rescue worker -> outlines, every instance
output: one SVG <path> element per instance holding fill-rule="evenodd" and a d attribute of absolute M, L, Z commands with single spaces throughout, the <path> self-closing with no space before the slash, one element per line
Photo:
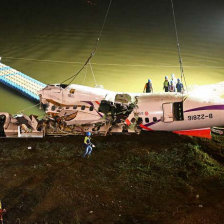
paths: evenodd
<path fill-rule="evenodd" d="M 173 85 L 176 86 L 177 82 L 177 80 L 175 76 L 175 74 L 171 74 L 171 80 L 169 81 L 173 81 Z"/>
<path fill-rule="evenodd" d="M 176 88 L 172 80 L 170 82 L 169 88 L 169 92 L 176 92 Z"/>
<path fill-rule="evenodd" d="M 170 83 L 169 84 L 168 78 L 169 77 L 165 76 L 165 80 L 163 84 L 163 90 L 164 88 L 165 92 L 168 92 L 169 91 L 169 87 Z"/>
<path fill-rule="evenodd" d="M 149 78 L 148 81 L 145 85 L 143 92 L 144 94 L 144 92 L 149 93 L 153 93 L 153 89 L 151 80 Z"/>
<path fill-rule="evenodd" d="M 176 86 L 177 92 L 182 93 L 184 90 L 183 84 L 181 82 L 179 78 L 178 77 Z"/>
<path fill-rule="evenodd" d="M 85 152 L 83 155 L 83 158 L 87 157 L 85 156 L 90 156 L 92 151 L 92 147 L 96 147 L 91 143 L 91 132 L 87 132 L 84 140 Z"/>

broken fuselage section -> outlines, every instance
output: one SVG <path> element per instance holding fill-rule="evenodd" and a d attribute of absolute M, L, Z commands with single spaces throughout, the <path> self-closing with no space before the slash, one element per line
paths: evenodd
<path fill-rule="evenodd" d="M 12 138 L 21 137 L 28 138 L 26 137 L 36 138 L 40 138 L 44 137 L 44 130 L 42 125 L 42 121 L 38 120 L 37 116 L 33 115 L 28 116 L 23 114 L 21 114 L 13 116 L 11 114 L 7 113 L 0 112 L 0 137 L 7 137 Z"/>
<path fill-rule="evenodd" d="M 99 88 L 94 88 L 78 85 L 72 85 L 68 86 L 62 85 L 49 85 L 39 92 L 41 106 L 45 111 L 47 117 L 48 125 L 46 125 L 46 134 L 82 134 L 88 131 L 95 133 L 93 134 L 104 135 L 116 132 L 120 133 L 124 132 L 128 133 L 139 132 L 138 121 L 137 98 L 127 94 L 121 94 Z M 130 121 L 132 118 L 132 124 Z"/>
<path fill-rule="evenodd" d="M 18 129 L 17 134 L 30 135 L 37 133 L 44 135 L 56 135 L 60 136 L 67 135 L 79 135 L 89 131 L 96 135 L 104 135 L 116 133 L 121 133 L 125 134 L 132 133 L 140 133 L 142 130 L 147 131 L 172 131 L 180 134 L 183 132 L 194 131 L 198 133 L 199 129 L 207 132 L 209 127 L 224 125 L 223 111 L 224 109 L 224 99 L 218 98 L 210 97 L 210 93 L 205 99 L 205 95 L 201 96 L 197 94 L 163 93 L 123 93 L 115 92 L 99 88 L 95 88 L 78 85 L 59 85 L 49 85 L 39 91 L 40 105 L 45 110 L 45 116 L 42 120 L 36 121 L 36 126 L 31 128 L 27 126 L 27 121 L 25 124 L 14 120 L 16 117 L 9 116 L 11 120 L 9 125 L 14 125 L 14 131 Z M 3 118 L 4 113 L 0 113 L 2 117 L 0 120 L 0 132 L 10 132 L 5 118 Z M 30 125 L 34 118 L 30 118 L 28 125 Z"/>

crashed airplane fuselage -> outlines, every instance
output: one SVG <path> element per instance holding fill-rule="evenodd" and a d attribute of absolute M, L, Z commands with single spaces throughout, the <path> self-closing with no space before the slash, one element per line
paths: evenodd
<path fill-rule="evenodd" d="M 39 92 L 41 104 L 52 123 L 51 132 L 59 130 L 66 133 L 83 133 L 87 131 L 105 135 L 109 133 L 138 133 L 142 130 L 151 131 L 182 131 L 200 129 L 216 126 L 224 125 L 223 108 L 224 110 L 224 101 L 220 98 L 216 99 L 203 96 L 202 97 L 195 94 L 190 94 L 186 95 L 179 93 L 160 93 L 156 94 L 148 93 L 119 93 L 99 88 L 95 88 L 78 85 L 48 85 Z"/>
<path fill-rule="evenodd" d="M 194 130 L 198 132 L 198 129 L 207 131 L 209 127 L 224 125 L 224 118 L 223 114 L 224 106 L 224 100 L 219 97 L 213 97 L 212 93 L 208 93 L 208 88 L 206 88 L 207 96 L 206 93 L 201 95 L 193 92 L 187 95 L 179 93 L 120 93 L 107 90 L 100 88 L 95 88 L 79 85 L 48 85 L 39 92 L 40 102 L 41 107 L 45 110 L 46 115 L 44 119 L 39 120 L 34 116 L 30 116 L 22 115 L 12 116 L 6 113 L 0 113 L 0 137 L 42 137 L 45 135 L 71 135 L 83 134 L 90 130 L 93 134 L 100 135 L 105 135 L 115 133 L 139 133 L 143 130 L 148 131 L 172 131 L 178 133 Z M 212 88 L 216 95 L 218 90 Z"/>

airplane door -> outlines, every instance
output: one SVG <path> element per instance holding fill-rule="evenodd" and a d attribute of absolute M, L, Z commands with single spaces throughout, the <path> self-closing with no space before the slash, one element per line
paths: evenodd
<path fill-rule="evenodd" d="M 163 111 L 163 121 L 167 123 L 169 122 L 173 122 L 174 121 L 173 108 L 173 103 L 165 103 L 162 105 Z"/>

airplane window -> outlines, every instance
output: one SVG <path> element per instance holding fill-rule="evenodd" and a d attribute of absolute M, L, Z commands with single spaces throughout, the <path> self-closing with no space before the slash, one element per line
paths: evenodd
<path fill-rule="evenodd" d="M 94 107 L 92 106 L 90 106 L 89 110 L 92 111 L 93 111 Z"/>
<path fill-rule="evenodd" d="M 75 105 L 74 104 L 73 109 L 77 109 L 77 105 Z"/>
<path fill-rule="evenodd" d="M 134 118 L 133 118 L 131 119 L 131 123 L 133 123 L 137 120 Z"/>
<path fill-rule="evenodd" d="M 144 121 L 143 120 L 140 116 L 137 121 L 138 124 L 140 124 Z"/>
<path fill-rule="evenodd" d="M 57 108 L 53 105 L 52 107 L 51 107 L 52 112 L 53 111 Z"/>
<path fill-rule="evenodd" d="M 82 107 L 81 105 L 81 110 L 85 110 L 85 105 L 83 105 Z"/>
<path fill-rule="evenodd" d="M 147 123 L 149 122 L 149 118 L 146 117 L 145 120 L 146 124 Z"/>
<path fill-rule="evenodd" d="M 49 106 L 48 102 L 47 104 L 43 104 L 42 106 L 44 110 L 47 110 Z"/>
<path fill-rule="evenodd" d="M 69 106 L 66 106 L 66 109 L 69 109 Z"/>
<path fill-rule="evenodd" d="M 157 117 L 153 117 L 153 122 L 157 122 Z"/>

